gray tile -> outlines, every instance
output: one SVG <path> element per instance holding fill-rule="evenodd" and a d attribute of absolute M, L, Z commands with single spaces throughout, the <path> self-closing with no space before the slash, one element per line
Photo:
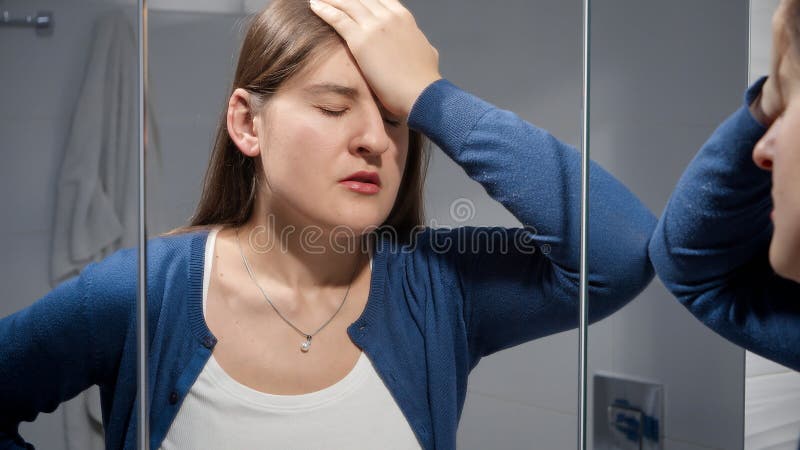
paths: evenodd
<path fill-rule="evenodd" d="M 569 331 L 544 338 L 499 352 L 483 359 L 473 371 L 469 381 L 469 391 L 501 400 L 576 415 L 578 399 L 577 352 L 578 345 L 577 331 Z"/>
<path fill-rule="evenodd" d="M 574 449 L 577 442 L 577 419 L 575 415 L 565 414 L 544 409 L 529 407 L 480 395 L 470 395 L 467 399 L 459 427 L 457 448 L 467 450 L 475 449 L 534 450 Z"/>
<path fill-rule="evenodd" d="M 3 258 L 0 264 L 0 283 L 4 286 L 2 302 L 0 302 L 0 317 L 4 317 L 18 310 L 28 306 L 51 290 L 49 282 L 50 244 L 51 238 L 49 230 L 44 232 L 35 232 L 21 233 L 17 232 L 3 233 L 0 237 L 0 246 L 6 255 L 14 255 L 10 258 Z"/>
<path fill-rule="evenodd" d="M 5 211 L 2 227 L 3 231 L 10 232 L 51 229 L 52 223 L 58 173 L 64 150 L 64 142 L 62 138 L 66 131 L 66 118 L 38 119 L 22 118 L 10 119 L 0 119 L 0 132 L 4 162 L 0 167 L 0 192 L 15 194 L 5 195 L 0 199 L 0 210 Z"/>

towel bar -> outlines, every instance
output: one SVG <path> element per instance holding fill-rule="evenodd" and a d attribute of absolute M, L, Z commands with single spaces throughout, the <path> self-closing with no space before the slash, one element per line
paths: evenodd
<path fill-rule="evenodd" d="M 22 17 L 12 17 L 9 11 L 2 11 L 0 14 L 0 26 L 27 27 L 32 27 L 37 29 L 37 31 L 47 31 L 52 30 L 53 24 L 53 12 L 43 11 L 38 12 L 34 15 L 29 15 Z"/>

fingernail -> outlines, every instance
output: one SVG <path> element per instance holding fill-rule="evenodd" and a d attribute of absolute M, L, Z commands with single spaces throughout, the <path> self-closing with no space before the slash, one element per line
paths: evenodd
<path fill-rule="evenodd" d="M 309 0 L 309 6 L 313 8 L 318 6 L 318 2 L 315 0 Z"/>

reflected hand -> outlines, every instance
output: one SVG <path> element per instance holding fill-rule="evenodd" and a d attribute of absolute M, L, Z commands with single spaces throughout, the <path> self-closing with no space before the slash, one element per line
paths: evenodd
<path fill-rule="evenodd" d="M 417 25 L 411 13 L 397 0 L 312 0 L 310 4 L 312 11 L 334 28 L 346 42 L 365 78 L 379 100 L 390 113 L 405 120 L 419 95 L 428 85 L 441 78 L 438 67 L 438 52 L 429 42 Z"/>
<path fill-rule="evenodd" d="M 788 100 L 782 86 L 786 77 L 791 75 L 788 71 L 791 62 L 787 61 L 790 48 L 790 38 L 787 34 L 787 21 L 792 19 L 787 16 L 791 13 L 789 0 L 782 0 L 772 17 L 772 39 L 771 68 L 769 76 L 762 88 L 760 95 L 751 105 L 751 111 L 756 119 L 764 126 L 769 127 L 783 111 Z"/>
<path fill-rule="evenodd" d="M 761 92 L 757 98 L 751 103 L 750 108 L 751 113 L 755 119 L 765 127 L 769 128 L 775 121 L 783 111 L 783 100 L 776 86 L 776 75 L 770 74 L 762 87 Z"/>

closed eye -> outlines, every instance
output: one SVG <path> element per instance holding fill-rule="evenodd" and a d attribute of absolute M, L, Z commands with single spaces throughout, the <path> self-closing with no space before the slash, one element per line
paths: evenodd
<path fill-rule="evenodd" d="M 318 107 L 319 110 L 324 114 L 330 116 L 337 117 L 343 115 L 347 110 L 348 109 L 335 110 L 329 109 L 322 107 Z"/>
<path fill-rule="evenodd" d="M 401 124 L 402 123 L 398 120 L 392 119 L 388 117 L 384 116 L 384 121 L 390 126 L 395 128 L 400 126 Z"/>
<path fill-rule="evenodd" d="M 347 108 L 339 110 L 330 109 L 322 107 L 317 107 L 322 113 L 328 116 L 335 117 L 339 117 L 346 113 L 348 109 Z M 395 128 L 401 126 L 401 121 L 397 120 L 384 116 L 383 119 L 388 125 Z"/>

